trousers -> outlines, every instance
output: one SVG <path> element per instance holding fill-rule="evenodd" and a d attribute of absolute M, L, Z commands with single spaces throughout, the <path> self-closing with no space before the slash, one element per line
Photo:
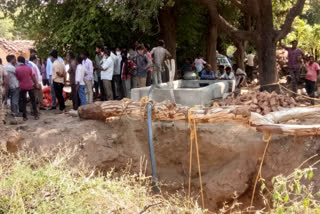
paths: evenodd
<path fill-rule="evenodd" d="M 104 91 L 106 95 L 105 99 L 106 101 L 109 100 L 113 100 L 113 96 L 112 85 L 112 81 L 110 80 L 103 80 Z"/>
<path fill-rule="evenodd" d="M 63 89 L 64 85 L 63 83 L 53 82 L 55 90 L 55 93 L 57 98 L 59 102 L 59 108 L 62 112 L 65 108 L 65 101 L 63 97 Z"/>
<path fill-rule="evenodd" d="M 159 66 L 154 66 L 152 73 L 152 80 L 154 85 L 158 85 L 162 83 L 162 79 L 161 68 L 157 67 Z"/>
<path fill-rule="evenodd" d="M 122 80 L 122 84 L 124 93 L 124 97 L 129 98 L 131 98 L 131 78 L 129 78 L 125 80 Z"/>
<path fill-rule="evenodd" d="M 92 80 L 89 80 L 85 81 L 85 90 L 87 102 L 89 104 L 93 102 L 93 82 Z"/>
<path fill-rule="evenodd" d="M 291 81 L 292 89 L 294 92 L 297 92 L 297 87 L 300 80 L 300 68 L 289 68 L 289 72 L 291 77 Z"/>
<path fill-rule="evenodd" d="M 34 88 L 36 101 L 37 105 L 38 110 L 39 108 L 40 107 L 44 107 L 43 102 L 43 94 L 42 87 L 41 84 L 39 89 L 35 89 Z"/>
<path fill-rule="evenodd" d="M 26 110 L 27 104 L 27 92 L 29 96 L 31 101 L 32 107 L 32 111 L 36 117 L 38 115 L 38 111 L 37 109 L 35 96 L 34 91 L 34 89 L 31 90 L 21 90 L 20 92 L 20 96 L 21 106 L 24 119 L 25 118 L 27 118 L 27 108 Z"/>
<path fill-rule="evenodd" d="M 11 106 L 11 112 L 14 114 L 18 114 L 19 112 L 19 88 L 15 88 L 13 89 L 9 89 L 10 102 Z"/>
<path fill-rule="evenodd" d="M 2 125 L 4 120 L 5 120 L 5 116 L 4 105 L 2 99 L 3 101 L 3 89 L 1 85 L 0 86 L 0 125 Z"/>
<path fill-rule="evenodd" d="M 51 74 L 49 78 L 50 88 L 50 93 L 52 100 L 51 99 L 52 107 L 56 107 L 56 98 L 54 86 L 52 79 L 52 78 Z"/>
<path fill-rule="evenodd" d="M 79 105 L 79 97 L 77 89 L 77 85 L 76 84 L 72 84 L 71 87 L 71 98 L 73 106 L 73 109 L 76 110 L 78 109 Z"/>
<path fill-rule="evenodd" d="M 85 89 L 85 85 L 79 85 L 78 93 L 80 100 L 82 106 L 87 104 Z"/>
<path fill-rule="evenodd" d="M 123 96 L 122 95 L 121 86 L 122 88 L 121 75 L 114 75 L 113 77 L 112 84 L 113 82 L 113 86 L 114 98 L 117 100 L 121 100 Z"/>
<path fill-rule="evenodd" d="M 144 77 L 138 77 L 138 88 L 145 87 L 146 87 L 146 79 L 148 78 Z"/>

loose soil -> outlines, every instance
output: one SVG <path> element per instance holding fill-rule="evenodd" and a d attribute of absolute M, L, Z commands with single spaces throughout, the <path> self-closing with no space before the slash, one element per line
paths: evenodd
<path fill-rule="evenodd" d="M 1 127 L 0 137 L 1 148 L 9 152 L 14 152 L 20 149 L 32 150 L 36 152 L 43 150 L 59 150 L 59 144 L 78 148 L 78 157 L 72 161 L 82 158 L 91 166 L 105 171 L 113 169 L 119 172 L 130 164 L 131 172 L 138 172 L 145 169 L 150 174 L 147 126 L 146 121 L 139 121 L 124 117 L 112 122 L 81 120 L 77 117 L 50 111 L 43 111 L 39 121 L 34 120 L 30 117 L 28 121 L 15 124 L 9 120 L 7 127 Z M 265 145 L 262 139 L 262 134 L 249 127 L 233 123 L 221 123 L 219 124 L 199 124 L 198 135 L 200 158 L 206 202 L 206 206 L 212 210 L 216 209 L 225 201 L 231 201 L 235 191 L 239 196 L 239 200 L 248 206 L 253 184 Z M 188 124 L 183 122 L 173 122 L 159 121 L 153 123 L 154 143 L 158 175 L 161 182 L 169 183 L 172 191 L 183 187 L 187 190 L 189 163 L 189 131 Z M 288 175 L 304 161 L 315 154 L 320 154 L 320 137 L 297 137 L 273 135 L 262 170 L 262 175 L 270 186 L 271 177 L 281 174 Z M 195 151 L 193 155 L 192 186 L 193 194 L 199 195 L 199 179 Z M 315 188 L 320 188 L 320 176 L 314 176 L 313 180 Z M 255 205 L 260 208 L 262 202 L 257 190 Z M 311 121 L 301 121 L 301 123 L 306 124 Z M 314 117 L 312 122 L 318 122 Z"/>

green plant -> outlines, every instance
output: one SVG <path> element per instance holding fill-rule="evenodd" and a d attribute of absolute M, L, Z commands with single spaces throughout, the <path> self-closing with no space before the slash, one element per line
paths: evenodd
<path fill-rule="evenodd" d="M 266 185 L 264 179 L 261 179 L 262 184 L 261 187 L 261 191 L 266 207 L 268 207 L 271 213 L 283 214 L 290 213 L 311 213 L 320 214 L 320 189 L 315 189 L 312 180 L 314 173 L 315 168 L 313 168 L 314 164 L 307 168 L 302 169 L 298 168 L 291 174 L 289 176 L 279 175 L 273 178 L 271 182 L 273 186 L 272 190 L 269 190 Z"/>
<path fill-rule="evenodd" d="M 83 161 L 76 164 L 70 164 L 78 162 L 74 159 L 75 150 L 60 149 L 57 153 L 40 153 L 40 154 L 21 152 L 15 155 L 0 155 L 0 213 L 12 214 L 21 213 L 35 213 L 39 214 L 44 213 L 98 213 L 203 213 L 196 203 L 186 201 L 184 195 L 180 193 L 164 195 L 153 195 L 150 185 L 152 180 L 141 173 L 137 174 L 132 174 L 124 173 L 116 177 L 112 171 L 105 174 L 86 167 Z"/>

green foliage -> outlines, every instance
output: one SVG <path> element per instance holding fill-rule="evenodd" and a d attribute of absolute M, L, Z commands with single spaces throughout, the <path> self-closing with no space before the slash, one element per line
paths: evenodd
<path fill-rule="evenodd" d="M 319 198 L 320 194 L 320 190 L 316 190 L 312 184 L 313 183 L 308 184 L 312 178 L 313 174 L 314 168 L 310 167 L 305 169 L 296 169 L 291 175 L 287 176 L 280 175 L 273 178 L 272 181 L 273 188 L 270 192 L 266 187 L 265 181 L 262 179 L 262 183 L 261 190 L 264 200 L 266 206 L 270 208 L 270 213 L 282 214 L 291 213 L 306 213 L 315 214 L 320 213 L 320 202 Z"/>
<path fill-rule="evenodd" d="M 205 56 L 205 45 L 206 37 L 208 33 L 209 29 L 206 10 L 201 6 L 197 4 L 192 0 L 185 0 L 183 7 L 180 8 L 178 13 L 177 40 L 177 54 L 179 58 L 178 64 L 183 64 L 185 59 L 189 57 L 194 57 L 199 53 Z"/>
<path fill-rule="evenodd" d="M 61 54 L 71 50 L 78 53 L 85 49 L 90 51 L 93 57 L 96 44 L 106 44 L 110 47 L 121 46 L 125 46 L 131 42 L 129 38 L 136 34 L 130 32 L 130 28 L 126 25 L 116 20 L 112 20 L 109 12 L 109 8 L 105 6 L 104 0 L 84 0 L 80 1 L 74 0 L 70 0 L 61 2 L 57 1 L 50 1 L 46 2 L 30 0 L 21 3 L 19 8 L 18 15 L 12 16 L 17 27 L 26 30 L 29 38 L 36 41 L 36 46 L 41 57 L 46 57 L 53 48 L 58 49 Z"/>
<path fill-rule="evenodd" d="M 285 40 L 286 43 L 289 44 L 289 42 L 295 39 L 299 41 L 299 47 L 301 47 L 305 52 L 310 54 L 317 55 L 317 54 L 316 50 L 320 50 L 320 46 L 319 42 L 320 36 L 320 25 L 316 24 L 312 26 L 307 23 L 304 19 L 297 18 L 294 22 L 293 27 L 293 31 L 289 34 L 288 35 Z"/>
<path fill-rule="evenodd" d="M 194 203 L 188 203 L 182 195 L 178 193 L 166 196 L 162 195 L 153 195 L 150 185 L 152 180 L 141 173 L 134 175 L 125 174 L 115 177 L 111 171 L 105 175 L 93 171 L 86 167 L 81 163 L 73 166 L 69 165 L 75 154 L 75 151 L 62 149 L 55 154 L 51 153 L 32 154 L 20 153 L 15 156 L 0 156 L 0 213 L 12 214 L 23 213 L 34 213 L 43 214 L 52 213 L 56 214 L 63 213 L 134 213 L 139 213 L 145 211 L 149 213 L 202 213 L 201 209 Z"/>
<path fill-rule="evenodd" d="M 302 15 L 303 18 L 307 20 L 310 25 L 320 24 L 320 16 L 319 12 L 320 8 L 320 1 L 318 0 L 310 0 L 308 5 L 309 5 L 305 14 Z"/>
<path fill-rule="evenodd" d="M 124 22 L 130 22 L 133 31 L 138 30 L 142 31 L 142 32 L 146 33 L 150 32 L 153 28 L 154 21 L 157 19 L 159 8 L 166 6 L 173 6 L 175 2 L 171 0 L 166 2 L 162 0 L 143 1 L 139 0 L 135 0 L 121 1 L 113 0 L 109 2 L 108 7 L 110 7 L 110 13 L 113 20 L 120 20 Z"/>

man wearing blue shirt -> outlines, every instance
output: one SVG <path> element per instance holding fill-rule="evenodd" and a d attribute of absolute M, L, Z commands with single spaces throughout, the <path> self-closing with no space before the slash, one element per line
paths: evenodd
<path fill-rule="evenodd" d="M 214 80 L 215 78 L 214 72 L 212 71 L 211 66 L 210 64 L 206 64 L 204 69 L 202 70 L 201 75 L 201 79 L 204 80 Z"/>

